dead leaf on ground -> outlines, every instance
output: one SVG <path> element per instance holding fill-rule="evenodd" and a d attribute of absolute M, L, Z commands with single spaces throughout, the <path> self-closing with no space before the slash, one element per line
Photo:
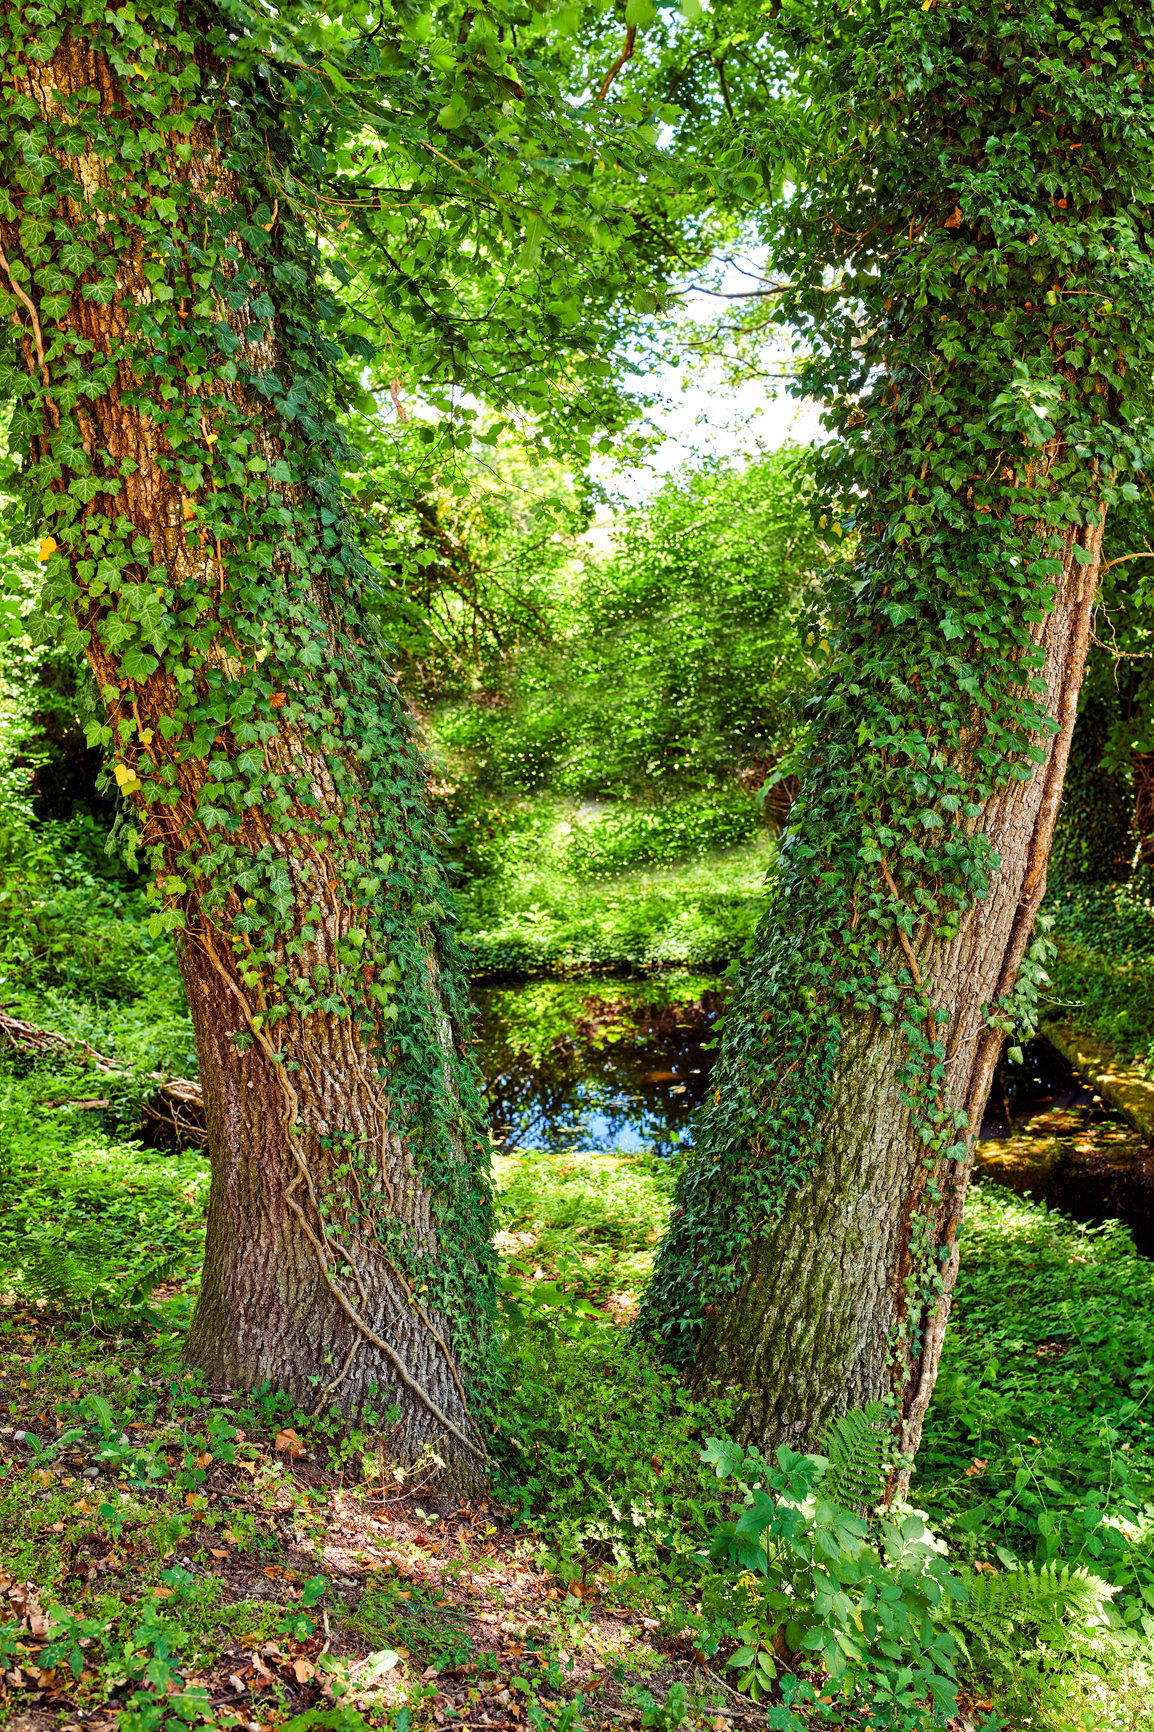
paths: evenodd
<path fill-rule="evenodd" d="M 316 1668 L 310 1660 L 299 1656 L 293 1663 L 293 1670 L 297 1683 L 303 1684 L 316 1677 Z"/>
<path fill-rule="evenodd" d="M 293 1429 L 285 1429 L 277 1433 L 274 1444 L 274 1450 L 279 1453 L 287 1453 L 292 1459 L 306 1454 L 306 1446 L 298 1434 Z"/>

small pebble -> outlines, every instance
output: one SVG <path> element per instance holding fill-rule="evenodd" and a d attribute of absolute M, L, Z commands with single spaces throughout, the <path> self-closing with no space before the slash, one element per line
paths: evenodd
<path fill-rule="evenodd" d="M 17 1443 L 23 1443 L 26 1439 L 27 1433 L 23 1430 L 16 1430 L 13 1434 L 14 1441 Z"/>
<path fill-rule="evenodd" d="M 96 1480 L 99 1476 L 99 1469 L 95 1467 L 89 1467 L 83 1471 L 82 1478 L 89 1480 Z"/>

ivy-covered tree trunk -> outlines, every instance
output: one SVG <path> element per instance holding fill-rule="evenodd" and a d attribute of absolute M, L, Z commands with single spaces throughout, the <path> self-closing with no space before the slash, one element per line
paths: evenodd
<path fill-rule="evenodd" d="M 311 1405 L 398 1412 L 393 1437 L 402 1459 L 431 1446 L 465 1480 L 479 1474 L 485 1456 L 474 1417 L 492 1389 L 494 1287 L 486 1158 L 457 957 L 435 857 L 425 778 L 372 619 L 370 574 L 349 537 L 334 460 L 346 454 L 331 408 L 341 315 L 317 285 L 321 263 L 277 155 L 282 113 L 243 58 L 247 45 L 211 6 L 114 8 L 51 1 L 31 12 L 8 11 L 2 49 L 7 120 L 0 146 L 0 302 L 10 339 L 1 362 L 15 437 L 27 456 L 21 486 L 47 562 L 46 613 L 65 615 L 94 672 L 106 715 L 93 726 L 125 801 L 124 824 L 155 871 L 155 931 L 173 930 L 193 1011 L 212 1163 L 206 1267 L 185 1356 L 220 1383 L 281 1388 Z"/>
<path fill-rule="evenodd" d="M 643 1319 L 698 1381 L 740 1389 L 746 1438 L 812 1447 L 831 1418 L 872 1401 L 886 1402 L 907 1464 L 917 1447 L 942 1348 L 974 1147 L 998 1050 L 1016 1017 L 1030 1013 L 1047 947 L 1033 939 L 1085 660 L 1107 511 L 1146 460 L 1152 322 L 1149 241 L 1127 214 L 1151 189 L 1150 9 L 979 3 L 922 10 L 893 1 L 859 14 L 826 6 L 785 8 L 818 145 L 777 243 L 785 316 L 814 335 L 804 383 L 833 403 L 828 528 L 846 551 L 833 574 L 831 652 L 797 764 L 802 778 L 766 916 L 734 1004 Z"/>

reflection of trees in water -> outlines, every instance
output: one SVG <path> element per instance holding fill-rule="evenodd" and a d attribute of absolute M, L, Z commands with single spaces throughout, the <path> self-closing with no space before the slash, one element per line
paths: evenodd
<path fill-rule="evenodd" d="M 569 1147 L 578 1135 L 587 1147 L 609 1148 L 620 1142 L 666 1145 L 685 1134 L 693 1108 L 702 1097 L 714 1053 L 702 1050 L 722 1001 L 722 993 L 710 990 L 688 1003 L 647 1003 L 591 992 L 583 997 L 567 1031 L 553 1039 L 538 1065 L 511 1037 L 484 994 L 478 994 L 480 1054 L 487 1081 L 493 1129 L 507 1146 Z"/>

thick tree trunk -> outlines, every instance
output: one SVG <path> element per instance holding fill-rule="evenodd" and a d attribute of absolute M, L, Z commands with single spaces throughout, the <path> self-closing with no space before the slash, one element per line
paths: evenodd
<path fill-rule="evenodd" d="M 1046 951 L 1032 944 L 1086 656 L 1108 506 L 1134 498 L 1149 417 L 1148 307 L 1149 235 L 1128 227 L 1129 182 L 1147 176 L 1149 8 L 1114 15 L 1090 6 L 1075 68 L 1064 24 L 1048 10 L 913 8 L 887 0 L 867 11 L 819 9 L 809 42 L 793 14 L 777 46 L 800 57 L 814 151 L 780 220 L 772 273 L 785 318 L 814 338 L 800 371 L 841 435 L 821 452 L 831 550 L 829 660 L 809 699 L 810 728 L 794 760 L 801 778 L 763 923 L 733 1006 L 641 1321 L 700 1387 L 720 1382 L 739 1395 L 739 1426 L 748 1441 L 813 1447 L 832 1418 L 877 1400 L 891 1419 L 898 1489 L 917 1449 L 942 1350 L 974 1146 L 1001 1040 L 1034 1006 Z M 1127 232 L 1127 257 L 1099 236 Z"/>
<path fill-rule="evenodd" d="M 296 1032 L 291 1051 L 300 1068 L 289 1075 L 259 1038 L 241 1055 L 233 1037 L 247 1026 L 243 996 L 208 942 L 185 944 L 183 966 L 194 1018 L 213 1172 L 203 1281 L 185 1357 L 221 1384 L 253 1389 L 268 1381 L 316 1409 L 335 1391 L 347 1410 L 401 1406 L 404 1455 L 415 1455 L 426 1443 L 457 1458 L 477 1448 L 457 1360 L 445 1341 L 452 1327 L 443 1315 L 436 1320 L 375 1229 L 382 1207 L 408 1258 L 438 1262 L 433 1200 L 409 1146 L 391 1125 L 387 1099 L 372 1078 L 372 1057 L 348 1021 L 318 1016 Z M 350 1138 L 370 1152 L 367 1172 L 340 1173 Z"/>
<path fill-rule="evenodd" d="M 906 1030 L 871 1013 L 847 1018 L 820 1117 L 821 1155 L 805 1184 L 785 1192 L 784 1208 L 755 1235 L 743 1283 L 713 1306 L 699 1339 L 698 1376 L 707 1383 L 719 1377 L 748 1391 L 742 1419 L 748 1435 L 764 1442 L 812 1443 L 832 1417 L 899 1392 L 902 1452 L 915 1454 L 937 1371 L 959 1259 L 959 1235 L 973 1152 L 1004 1032 L 988 1025 L 987 1008 L 1012 993 L 1045 888 L 1047 864 L 1087 650 L 1102 539 L 1102 520 L 1069 539 L 1054 609 L 1032 635 L 1045 653 L 1046 712 L 1057 726 L 1054 735 L 1039 740 L 1046 757 L 1027 781 L 1011 780 L 987 806 L 974 829 L 988 835 L 1001 863 L 989 895 L 970 908 L 953 940 L 893 944 L 887 972 L 930 984 L 929 1001 L 945 1034 L 943 1109 L 963 1115 L 969 1152 L 938 1175 L 927 1161 L 901 1077 L 907 1042 Z M 932 1252 L 928 1290 L 917 1267 Z M 1087 566 L 1076 561 L 1074 544 L 1091 555 Z"/>
<path fill-rule="evenodd" d="M 50 596 L 70 612 L 108 710 L 103 742 L 156 877 L 159 926 L 174 929 L 196 1030 L 213 1176 L 204 1281 L 186 1356 L 218 1382 L 282 1388 L 310 1405 L 399 1410 L 393 1437 L 401 1459 L 434 1447 L 462 1480 L 477 1479 L 485 1455 L 471 1412 L 492 1389 L 493 1272 L 485 1143 L 463 1016 L 463 989 L 435 862 L 424 776 L 367 602 L 365 571 L 342 520 L 323 344 L 340 327 L 308 282 L 318 263 L 269 155 L 277 117 L 228 76 L 229 35 L 210 6 L 150 20 L 142 10 L 84 23 L 77 5 L 57 46 L 25 42 L 7 56 L 28 136 L 1 147 L 0 247 L 14 348 L 7 358 L 29 451 L 28 491 L 44 529 Z"/>

